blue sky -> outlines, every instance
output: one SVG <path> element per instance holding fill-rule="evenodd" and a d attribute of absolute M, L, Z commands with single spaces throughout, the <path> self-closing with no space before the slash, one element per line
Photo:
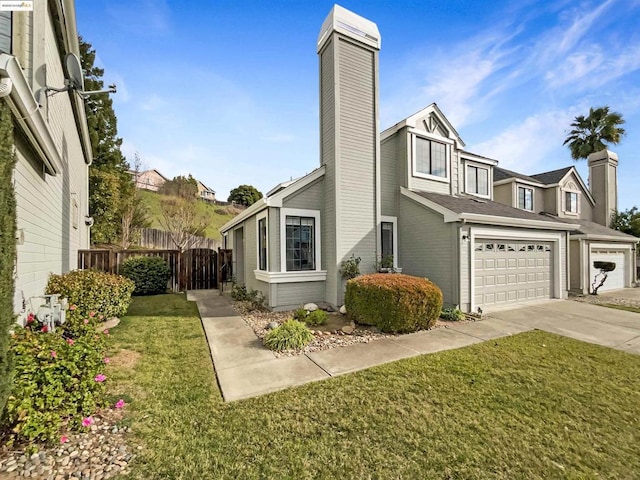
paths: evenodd
<path fill-rule="evenodd" d="M 156 168 L 168 177 L 190 173 L 215 190 L 222 200 L 238 184 L 253 184 L 264 193 L 280 182 L 303 175 L 318 166 L 318 63 L 315 47 L 319 28 L 334 3 L 323 1 L 255 1 L 77 0 L 78 31 L 97 50 L 98 64 L 105 69 L 104 83 L 117 83 L 118 93 L 113 97 L 124 153 L 130 161 L 138 151 L 145 167 Z M 640 28 L 640 0 L 578 1 L 480 1 L 466 0 L 358 1 L 344 0 L 341 5 L 377 23 L 383 40 L 379 58 L 381 129 L 387 128 L 435 101 L 467 144 L 467 149 L 499 160 L 502 167 L 532 174 L 574 164 L 563 142 L 575 115 L 587 114 L 590 106 L 609 105 L 625 117 L 627 134 L 615 150 L 619 156 L 619 209 L 640 205 L 637 185 L 640 178 Z M 578 168 L 586 182 L 586 162 L 578 162 Z"/>

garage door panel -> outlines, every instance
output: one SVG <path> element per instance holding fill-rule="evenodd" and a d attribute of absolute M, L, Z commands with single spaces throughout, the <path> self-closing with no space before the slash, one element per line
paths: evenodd
<path fill-rule="evenodd" d="M 549 298 L 552 290 L 551 285 L 552 251 L 550 242 L 539 242 L 535 243 L 522 241 L 517 242 L 511 241 L 507 243 L 498 239 L 481 240 L 477 239 L 474 247 L 475 259 L 475 301 L 478 306 L 530 300 L 541 298 Z"/>
<path fill-rule="evenodd" d="M 618 289 L 625 288 L 626 268 L 625 255 L 624 251 L 608 250 L 600 250 L 594 249 L 591 253 L 591 261 L 589 271 L 589 284 L 590 290 L 596 275 L 600 271 L 594 267 L 594 262 L 601 261 L 612 262 L 616 264 L 616 267 L 614 271 L 608 273 L 606 281 L 598 291 L 600 292 Z M 602 277 L 598 277 L 598 284 L 601 278 Z"/>

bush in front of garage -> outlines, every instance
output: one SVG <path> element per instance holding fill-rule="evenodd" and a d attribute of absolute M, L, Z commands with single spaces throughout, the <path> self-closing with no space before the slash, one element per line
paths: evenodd
<path fill-rule="evenodd" d="M 442 293 L 439 287 L 427 279 L 401 274 L 372 274 L 361 276 L 348 281 L 345 296 L 345 304 L 349 317 L 359 324 L 372 325 L 384 332 L 393 333 L 406 333 L 429 328 L 434 325 L 442 309 L 443 299 Z"/>

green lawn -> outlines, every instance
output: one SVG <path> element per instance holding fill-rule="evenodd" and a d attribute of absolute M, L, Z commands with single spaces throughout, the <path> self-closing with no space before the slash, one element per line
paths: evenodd
<path fill-rule="evenodd" d="M 258 398 L 226 404 L 222 403 L 200 321 L 181 294 L 135 299 L 129 314 L 111 334 L 118 347 L 140 353 L 135 367 L 114 366 L 111 374 L 113 395 L 131 398 L 126 421 L 133 426 L 136 441 L 145 447 L 134 465 L 133 477 L 149 479 L 246 478 L 379 478 L 434 479 L 637 478 L 640 467 L 640 357 L 540 332 L 531 332 L 458 350 L 413 358 Z"/>
<path fill-rule="evenodd" d="M 213 205 L 203 201 L 198 201 L 197 208 L 199 213 L 203 215 L 207 220 L 207 226 L 204 236 L 209 238 L 218 239 L 222 238 L 218 229 L 230 220 L 235 217 L 236 213 L 230 213 L 227 207 Z M 160 200 L 163 196 L 159 193 L 145 190 L 140 190 L 141 198 L 142 202 L 147 206 L 152 228 L 163 229 L 161 222 L 162 215 L 160 207 Z"/>

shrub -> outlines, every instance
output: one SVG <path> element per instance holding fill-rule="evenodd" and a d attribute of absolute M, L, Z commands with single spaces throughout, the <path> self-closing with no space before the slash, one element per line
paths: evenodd
<path fill-rule="evenodd" d="M 449 321 L 460 321 L 465 319 L 464 313 L 460 310 L 456 308 L 446 308 L 441 311 L 440 316 L 443 319 Z"/>
<path fill-rule="evenodd" d="M 106 317 L 121 316 L 125 314 L 131 300 L 131 296 L 135 286 L 132 281 L 122 276 L 90 270 L 76 270 L 62 275 L 50 274 L 46 290 L 46 294 L 60 294 L 63 298 L 67 298 L 70 304 L 76 305 L 79 315 L 86 317 L 93 313 L 99 312 Z"/>
<path fill-rule="evenodd" d="M 245 285 L 244 284 L 240 284 L 234 283 L 232 287 L 231 294 L 232 299 L 236 300 L 237 301 L 246 301 L 247 299 L 247 290 Z"/>
<path fill-rule="evenodd" d="M 135 286 L 134 295 L 151 295 L 165 293 L 167 289 L 167 284 L 171 276 L 171 271 L 169 266 L 165 260 L 160 257 L 146 256 L 136 256 L 126 259 L 121 266 L 121 274 L 134 282 Z"/>
<path fill-rule="evenodd" d="M 317 326 L 326 324 L 328 319 L 328 315 L 325 311 L 321 310 L 316 310 L 311 312 L 307 315 L 303 321 L 308 325 L 313 326 Z"/>
<path fill-rule="evenodd" d="M 87 324 L 83 334 L 69 335 L 61 328 L 52 333 L 43 333 L 37 321 L 31 321 L 26 328 L 16 327 L 11 339 L 11 348 L 15 360 L 13 389 L 6 406 L 6 423 L 18 441 L 43 441 L 55 439 L 63 425 L 73 428 L 81 427 L 82 418 L 91 415 L 99 407 L 104 405 L 105 386 L 102 377 L 105 366 L 104 354 L 106 349 L 105 335 L 99 334 Z"/>
<path fill-rule="evenodd" d="M 404 333 L 429 328 L 434 325 L 441 311 L 443 298 L 441 290 L 434 284 L 426 279 L 400 274 L 391 275 L 383 274 L 370 274 L 348 281 L 345 296 L 345 305 L 349 316 L 359 324 L 374 325 L 383 332 L 398 333 Z"/>
<path fill-rule="evenodd" d="M 293 315 L 293 319 L 299 321 L 304 322 L 308 314 L 307 310 L 300 308 L 295 311 Z"/>
<path fill-rule="evenodd" d="M 342 277 L 347 280 L 355 278 L 360 275 L 359 265 L 361 261 L 361 257 L 356 257 L 352 254 L 350 258 L 346 260 L 341 263 L 340 273 Z"/>
<path fill-rule="evenodd" d="M 266 299 L 264 295 L 261 291 L 256 290 L 252 290 L 247 293 L 246 303 L 248 302 L 250 310 L 254 311 L 255 310 L 266 310 Z"/>
<path fill-rule="evenodd" d="M 295 320 L 289 320 L 267 333 L 263 340 L 265 346 L 270 349 L 277 351 L 301 349 L 313 340 L 313 335 L 305 324 Z"/>

